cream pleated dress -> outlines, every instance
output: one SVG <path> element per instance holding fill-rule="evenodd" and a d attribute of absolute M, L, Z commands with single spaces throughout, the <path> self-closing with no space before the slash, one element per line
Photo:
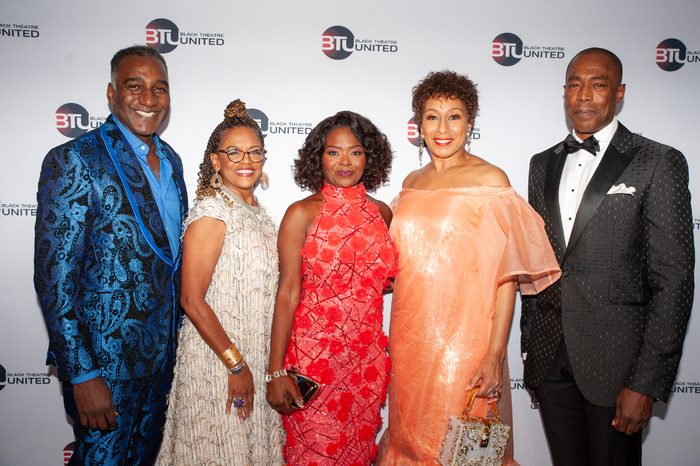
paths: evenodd
<path fill-rule="evenodd" d="M 255 386 L 255 405 L 249 421 L 241 421 L 233 408 L 231 414 L 225 414 L 227 394 L 227 372 L 218 357 L 203 340 L 191 321 L 185 316 L 181 330 L 173 386 L 170 394 L 163 442 L 156 464 L 162 466 L 193 465 L 279 465 L 284 463 L 282 448 L 284 437 L 281 416 L 267 404 L 265 376 L 269 353 L 271 326 L 278 280 L 277 228 L 266 208 L 249 206 L 228 189 L 227 196 L 196 199 L 183 228 L 203 217 L 211 217 L 223 221 L 227 227 L 222 251 L 205 298 L 216 314 L 222 325 L 243 356 L 253 375 Z"/>

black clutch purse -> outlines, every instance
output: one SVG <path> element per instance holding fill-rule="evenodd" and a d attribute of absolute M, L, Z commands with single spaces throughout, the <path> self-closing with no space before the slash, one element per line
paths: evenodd
<path fill-rule="evenodd" d="M 290 406 L 295 409 L 306 409 L 318 396 L 320 394 L 321 388 L 320 384 L 315 380 L 310 377 L 300 374 L 296 368 L 292 367 L 287 371 L 289 376 L 295 381 L 302 397 L 303 403 L 303 407 L 299 407 L 293 400 L 290 402 Z"/>

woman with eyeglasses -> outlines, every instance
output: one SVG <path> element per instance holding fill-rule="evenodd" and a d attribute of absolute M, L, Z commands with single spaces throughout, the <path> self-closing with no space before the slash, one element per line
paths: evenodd
<path fill-rule="evenodd" d="M 369 465 L 376 453 L 375 438 L 381 422 L 380 407 L 385 398 L 388 364 L 386 348 L 388 340 L 382 329 L 383 295 L 396 271 L 396 254 L 388 232 L 391 212 L 387 205 L 366 195 L 366 190 L 373 191 L 388 179 L 392 158 L 390 146 L 385 136 L 366 117 L 345 111 L 323 120 L 308 136 L 295 161 L 295 183 L 315 193 L 291 205 L 282 220 L 279 239 L 280 267 L 280 283 L 273 321 L 267 399 L 274 408 L 283 413 L 286 436 L 285 456 L 289 465 Z M 293 368 L 321 384 L 320 395 L 314 400 L 307 396 L 306 384 L 298 387 L 289 371 Z"/>
<path fill-rule="evenodd" d="M 271 325 L 278 279 L 277 229 L 271 216 L 253 194 L 258 183 L 267 184 L 267 178 L 262 169 L 265 153 L 263 136 L 257 123 L 248 116 L 244 103 L 237 99 L 226 108 L 224 118 L 211 135 L 200 168 L 196 198 L 184 224 L 181 303 L 186 313 L 181 328 L 173 385 L 170 395 L 163 443 L 157 463 L 164 465 L 183 464 L 260 465 L 283 464 L 282 448 L 283 436 L 281 416 L 266 403 L 265 373 L 268 357 Z"/>

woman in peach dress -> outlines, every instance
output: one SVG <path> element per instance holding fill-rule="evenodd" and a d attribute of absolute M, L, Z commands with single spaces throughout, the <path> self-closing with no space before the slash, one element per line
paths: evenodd
<path fill-rule="evenodd" d="M 389 348 L 392 366 L 389 394 L 389 427 L 380 447 L 381 465 L 436 465 L 449 416 L 462 414 L 470 388 L 480 386 L 472 415 L 486 416 L 489 402 L 497 399 L 501 419 L 512 425 L 506 350 L 518 281 L 523 294 L 537 293 L 557 280 L 561 273 L 546 236 L 542 219 L 512 188 L 504 171 L 467 151 L 478 106 L 476 87 L 467 77 L 448 71 L 430 74 L 413 89 L 413 108 L 421 133 L 421 149 L 426 145 L 433 161 L 408 175 L 398 198 L 390 231 L 399 253 L 399 270 L 395 282 L 391 316 Z M 503 464 L 514 464 L 511 439 Z"/>

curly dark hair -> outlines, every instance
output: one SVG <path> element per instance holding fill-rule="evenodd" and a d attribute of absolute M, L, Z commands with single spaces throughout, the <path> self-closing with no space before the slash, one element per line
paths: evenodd
<path fill-rule="evenodd" d="M 365 167 L 360 181 L 364 183 L 366 190 L 372 192 L 388 181 L 393 157 L 390 144 L 387 138 L 369 119 L 351 111 L 342 111 L 323 120 L 309 133 L 302 147 L 298 152 L 299 156 L 294 162 L 294 180 L 299 187 L 312 191 L 320 191 L 323 186 L 324 179 L 322 157 L 325 150 L 325 144 L 326 136 L 333 130 L 337 128 L 348 128 L 361 144 L 365 152 Z"/>
<path fill-rule="evenodd" d="M 468 115 L 469 123 L 473 125 L 478 112 L 478 100 L 477 85 L 465 75 L 461 75 L 450 70 L 446 70 L 438 72 L 431 72 L 412 89 L 412 107 L 416 123 L 420 131 L 425 105 L 430 98 L 452 98 L 459 99 L 465 107 Z"/>
<path fill-rule="evenodd" d="M 200 168 L 196 193 L 197 198 L 212 197 L 216 196 L 216 189 L 211 186 L 210 181 L 216 172 L 213 167 L 211 160 L 211 154 L 218 146 L 228 130 L 237 127 L 247 127 L 254 130 L 260 143 L 261 149 L 264 149 L 264 140 L 262 132 L 258 124 L 248 114 L 244 103 L 239 98 L 229 104 L 224 111 L 224 119 L 214 130 L 209 139 Z"/>

